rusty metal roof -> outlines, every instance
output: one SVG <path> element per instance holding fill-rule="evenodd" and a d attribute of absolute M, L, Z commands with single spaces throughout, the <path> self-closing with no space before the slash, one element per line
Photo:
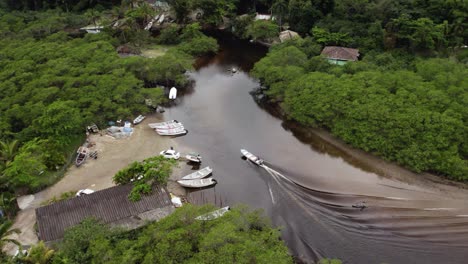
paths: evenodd
<path fill-rule="evenodd" d="M 353 61 L 357 61 L 360 54 L 358 49 L 348 48 L 336 46 L 326 46 L 321 53 L 322 56 L 323 54 L 326 58 L 331 59 L 335 59 Z"/>
<path fill-rule="evenodd" d="M 132 202 L 127 198 L 133 186 L 131 185 L 114 186 L 88 195 L 84 195 L 42 207 L 36 209 L 37 222 L 40 239 L 46 241 L 52 241 L 63 238 L 65 229 L 78 224 L 85 219 L 91 217 L 100 220 L 104 223 L 108 224 L 146 212 L 156 209 L 172 206 L 170 197 L 165 187 L 154 185 L 150 195 L 143 195 L 140 201 L 136 202 Z"/>

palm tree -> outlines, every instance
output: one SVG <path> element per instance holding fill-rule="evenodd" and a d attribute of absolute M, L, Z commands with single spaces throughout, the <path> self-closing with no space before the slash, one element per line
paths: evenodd
<path fill-rule="evenodd" d="M 16 198 L 11 193 L 7 192 L 2 192 L 0 195 L 0 210 L 3 210 L 8 216 L 8 212 L 10 212 L 12 208 L 11 208 Z"/>
<path fill-rule="evenodd" d="M 43 241 L 40 241 L 39 243 L 30 249 L 27 257 L 23 258 L 24 261 L 28 263 L 37 264 L 45 264 L 49 263 L 55 253 L 54 250 L 48 248 Z"/>
<path fill-rule="evenodd" d="M 18 229 L 10 229 L 13 224 L 13 222 L 7 220 L 7 221 L 4 222 L 0 224 L 0 249 L 7 243 L 11 243 L 15 244 L 19 246 L 21 245 L 17 240 L 8 238 L 7 237 L 13 234 L 18 234 L 22 232 Z"/>
<path fill-rule="evenodd" d="M 12 141 L 0 141 L 0 161 L 4 162 L 6 166 L 9 162 L 13 161 L 14 158 L 18 152 L 19 146 L 19 142 L 18 140 L 14 140 Z"/>
<path fill-rule="evenodd" d="M 284 0 L 276 0 L 273 4 L 271 8 L 272 13 L 278 17 L 279 18 L 278 23 L 279 21 L 280 31 L 282 27 L 282 21 L 283 15 L 287 12 L 288 8 L 288 5 L 286 1 Z"/>

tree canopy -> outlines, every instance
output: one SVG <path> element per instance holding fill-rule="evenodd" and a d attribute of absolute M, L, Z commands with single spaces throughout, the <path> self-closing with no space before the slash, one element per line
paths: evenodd
<path fill-rule="evenodd" d="M 220 218 L 208 221 L 195 220 L 195 217 L 214 210 L 214 206 L 208 205 L 200 207 L 188 204 L 177 209 L 174 213 L 158 222 L 150 224 L 136 231 L 124 232 L 117 230 L 112 231 L 107 227 L 91 219 L 87 220 L 66 232 L 64 239 L 58 246 L 58 250 L 54 258 L 54 263 L 292 263 L 292 258 L 288 255 L 287 248 L 281 240 L 279 230 L 272 228 L 269 222 L 260 211 L 253 211 L 244 206 L 237 206 Z"/>

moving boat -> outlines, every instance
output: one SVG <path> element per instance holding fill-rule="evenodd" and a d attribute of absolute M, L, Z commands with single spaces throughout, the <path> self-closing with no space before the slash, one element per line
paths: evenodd
<path fill-rule="evenodd" d="M 141 123 L 145 118 L 145 116 L 141 115 L 140 115 L 134 119 L 133 122 L 134 125 Z"/>
<path fill-rule="evenodd" d="M 169 136 L 184 135 L 188 133 L 188 131 L 182 127 L 178 127 L 180 128 L 168 129 L 155 129 L 158 134 L 161 135 Z"/>
<path fill-rule="evenodd" d="M 221 208 L 211 212 L 195 217 L 196 220 L 202 220 L 204 221 L 216 219 L 222 216 L 230 210 L 230 207 L 228 206 Z"/>
<path fill-rule="evenodd" d="M 201 188 L 211 186 L 217 184 L 217 182 L 215 179 L 211 178 L 204 178 L 206 179 L 202 179 L 184 180 L 179 180 L 177 181 L 181 186 L 189 188 Z"/>
<path fill-rule="evenodd" d="M 148 124 L 149 127 L 154 129 L 159 128 L 164 128 L 170 126 L 168 125 L 178 124 L 182 125 L 183 124 L 176 120 L 171 120 L 169 121 L 157 123 L 152 123 Z"/>
<path fill-rule="evenodd" d="M 191 161 L 192 162 L 201 163 L 202 161 L 202 157 L 197 153 L 190 153 L 185 156 L 187 160 Z"/>
<path fill-rule="evenodd" d="M 263 165 L 263 160 L 256 156 L 244 149 L 241 149 L 241 154 L 251 161 L 252 162 L 260 166 Z"/>
<path fill-rule="evenodd" d="M 183 177 L 182 176 L 182 180 L 188 180 L 201 179 L 206 177 L 210 174 L 211 174 L 213 170 L 208 166 L 202 169 L 187 175 Z"/>
<path fill-rule="evenodd" d="M 81 146 L 77 151 L 77 156 L 75 161 L 75 165 L 78 167 L 83 164 L 88 156 L 89 151 L 87 147 Z"/>

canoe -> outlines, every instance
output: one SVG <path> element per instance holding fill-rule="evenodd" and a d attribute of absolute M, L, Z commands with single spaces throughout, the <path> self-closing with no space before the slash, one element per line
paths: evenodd
<path fill-rule="evenodd" d="M 213 170 L 208 166 L 202 169 L 187 175 L 183 177 L 182 176 L 182 180 L 188 180 L 201 179 L 206 177 L 211 174 Z"/>
<path fill-rule="evenodd" d="M 82 146 L 78 149 L 77 154 L 77 156 L 75 160 L 75 165 L 78 167 L 83 164 L 88 156 L 88 152 L 89 152 L 88 148 Z"/>
<path fill-rule="evenodd" d="M 134 125 L 141 123 L 145 118 L 145 116 L 141 115 L 140 115 L 134 119 L 133 122 Z"/>
<path fill-rule="evenodd" d="M 195 153 L 190 153 L 185 156 L 187 160 L 198 163 L 201 163 L 202 162 L 202 158 L 199 154 Z"/>
<path fill-rule="evenodd" d="M 230 210 L 230 207 L 228 206 L 221 208 L 212 212 L 195 217 L 196 220 L 202 220 L 204 221 L 216 219 L 222 216 Z"/>
<path fill-rule="evenodd" d="M 251 161 L 252 162 L 260 166 L 261 165 L 263 165 L 263 160 L 256 156 L 244 149 L 241 149 L 241 154 Z"/>
<path fill-rule="evenodd" d="M 164 130 L 156 129 L 156 132 L 160 135 L 174 136 L 175 135 L 184 135 L 188 133 L 188 131 L 182 127 L 181 128 L 171 129 Z"/>
<path fill-rule="evenodd" d="M 216 184 L 217 182 L 215 179 L 211 178 L 207 178 L 203 179 L 185 180 L 179 180 L 177 181 L 181 186 L 189 188 L 201 188 L 211 186 Z"/>
<path fill-rule="evenodd" d="M 149 127 L 154 129 L 159 128 L 164 128 L 168 126 L 168 125 L 175 124 L 183 124 L 176 120 L 171 120 L 169 121 L 157 123 L 152 123 L 148 124 Z"/>

